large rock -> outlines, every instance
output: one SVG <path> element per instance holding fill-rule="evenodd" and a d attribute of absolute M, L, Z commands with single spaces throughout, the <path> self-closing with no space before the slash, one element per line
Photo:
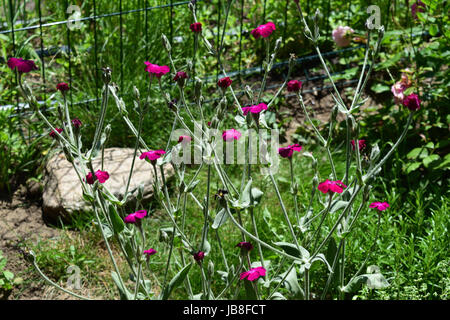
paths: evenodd
<path fill-rule="evenodd" d="M 83 199 L 81 184 L 72 164 L 67 161 L 63 153 L 61 153 L 51 158 L 47 164 L 45 170 L 43 197 L 43 212 L 44 218 L 48 221 L 57 221 L 60 216 L 64 221 L 68 221 L 74 213 L 91 210 L 90 204 Z M 104 155 L 104 171 L 108 172 L 110 177 L 104 184 L 118 199 L 122 199 L 125 191 L 129 173 L 131 167 L 134 150 L 129 148 L 110 148 L 105 150 Z M 140 184 L 144 183 L 144 199 L 147 200 L 151 198 L 153 194 L 154 171 L 151 165 L 146 161 L 139 159 L 139 152 L 135 161 L 132 177 L 129 188 L 129 192 L 137 188 Z M 172 177 L 174 173 L 172 166 L 167 163 L 164 167 L 166 179 Z M 99 156 L 93 163 L 93 167 L 95 171 L 101 169 L 101 159 Z M 131 201 L 135 200 L 137 190 L 132 197 L 127 198 Z M 161 177 L 158 170 L 159 181 L 161 181 Z"/>

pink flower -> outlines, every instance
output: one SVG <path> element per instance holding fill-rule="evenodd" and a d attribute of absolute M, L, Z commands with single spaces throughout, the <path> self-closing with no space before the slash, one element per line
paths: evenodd
<path fill-rule="evenodd" d="M 134 213 L 130 214 L 124 218 L 124 222 L 127 223 L 135 223 L 140 222 L 140 220 L 147 216 L 147 211 L 145 210 L 139 210 Z"/>
<path fill-rule="evenodd" d="M 92 172 L 89 172 L 87 176 L 86 174 L 86 178 L 85 181 L 89 184 L 94 184 L 95 180 L 97 180 L 100 182 L 98 183 L 103 183 L 107 181 L 109 178 L 110 177 L 108 172 L 99 170 L 98 169 L 95 173 L 95 179 L 94 176 L 93 177 Z"/>
<path fill-rule="evenodd" d="M 199 251 L 193 255 L 194 259 L 198 262 L 202 261 L 204 259 L 205 253 L 203 251 Z"/>
<path fill-rule="evenodd" d="M 355 31 L 351 28 L 347 26 L 338 26 L 332 33 L 333 40 L 334 40 L 338 47 L 345 47 L 349 45 L 351 40 L 351 36 L 354 32 Z"/>
<path fill-rule="evenodd" d="M 365 141 L 367 140 L 360 139 L 362 140 L 358 140 L 359 149 L 360 151 L 366 147 Z M 351 141 L 352 147 L 352 149 L 355 150 L 355 140 L 353 140 Z"/>
<path fill-rule="evenodd" d="M 193 140 L 192 139 L 190 136 L 182 135 L 180 137 L 179 135 L 178 143 L 182 142 L 186 142 L 187 143 Z"/>
<path fill-rule="evenodd" d="M 147 259 L 148 258 L 152 255 L 156 254 L 158 252 L 155 249 L 151 248 L 147 250 L 145 250 L 144 249 L 143 254 L 147 255 Z"/>
<path fill-rule="evenodd" d="M 420 0 L 417 1 L 411 5 L 411 12 L 414 19 L 416 20 L 418 19 L 417 14 L 417 12 L 425 12 L 426 5 Z"/>
<path fill-rule="evenodd" d="M 293 144 L 295 145 L 290 145 L 286 147 L 279 148 L 278 151 L 278 152 L 282 157 L 287 158 L 291 158 L 293 154 L 294 151 L 300 152 L 302 150 L 302 146 L 301 146 L 298 144 Z"/>
<path fill-rule="evenodd" d="M 226 77 L 219 79 L 217 83 L 220 88 L 225 89 L 229 87 L 231 85 L 232 81 L 230 78 L 231 77 Z"/>
<path fill-rule="evenodd" d="M 249 111 L 250 112 L 255 114 L 259 114 L 261 111 L 266 110 L 267 110 L 267 106 L 265 103 L 261 103 L 257 105 L 253 105 L 248 107 L 244 107 L 242 108 L 244 115 L 247 115 Z"/>
<path fill-rule="evenodd" d="M 244 250 L 251 251 L 253 249 L 253 245 L 249 242 L 240 242 L 235 246 L 240 248 L 242 249 L 246 249 Z"/>
<path fill-rule="evenodd" d="M 53 129 L 49 134 L 52 138 L 56 138 L 57 136 L 57 135 Z M 55 128 L 58 133 L 60 133 L 64 130 L 62 128 Z"/>
<path fill-rule="evenodd" d="M 198 22 L 194 23 L 193 22 L 190 26 L 191 31 L 195 33 L 200 33 L 202 30 L 202 23 Z"/>
<path fill-rule="evenodd" d="M 300 90 L 302 86 L 302 82 L 297 80 L 292 80 L 287 83 L 287 88 L 288 92 L 296 92 L 300 91 Z"/>
<path fill-rule="evenodd" d="M 255 267 L 257 268 L 253 268 L 240 274 L 240 280 L 242 280 L 246 278 L 250 281 L 253 281 L 257 279 L 262 276 L 265 276 L 266 274 L 266 269 L 262 267 Z"/>
<path fill-rule="evenodd" d="M 56 89 L 62 92 L 63 94 L 64 92 L 69 90 L 69 85 L 66 83 L 62 82 L 57 84 Z"/>
<path fill-rule="evenodd" d="M 230 141 L 234 139 L 237 140 L 241 137 L 241 133 L 233 128 L 234 129 L 227 130 L 223 132 L 222 136 L 224 141 Z"/>
<path fill-rule="evenodd" d="M 268 23 L 261 25 L 251 31 L 251 33 L 255 39 L 258 39 L 260 37 L 266 38 L 270 36 L 276 29 L 275 24 L 271 22 L 268 22 Z"/>
<path fill-rule="evenodd" d="M 11 57 L 8 61 L 7 63 L 8 67 L 13 71 L 15 67 L 21 73 L 27 73 L 31 71 L 32 70 L 37 70 L 38 68 L 32 60 L 24 60 L 21 58 L 17 58 Z"/>
<path fill-rule="evenodd" d="M 142 153 L 140 157 L 139 157 L 141 160 L 145 158 L 151 161 L 155 161 L 161 157 L 162 155 L 166 153 L 164 150 L 150 150 L 147 152 Z"/>
<path fill-rule="evenodd" d="M 418 95 L 414 93 L 413 93 L 404 98 L 403 101 L 403 105 L 405 106 L 412 111 L 415 111 L 420 109 L 420 105 L 421 101 L 419 99 Z"/>
<path fill-rule="evenodd" d="M 318 190 L 325 194 L 328 193 L 330 193 L 331 195 L 332 192 L 341 193 L 343 192 L 343 188 L 344 188 L 348 187 L 342 183 L 343 182 L 339 180 L 335 181 L 331 181 L 327 179 L 326 181 L 319 184 L 318 186 Z"/>
<path fill-rule="evenodd" d="M 407 87 L 403 81 L 397 81 L 391 88 L 391 92 L 393 93 L 395 102 L 398 104 L 402 102 L 404 98 L 404 93 L 403 93 L 407 88 Z"/>
<path fill-rule="evenodd" d="M 77 118 L 75 118 L 71 120 L 73 126 L 77 129 L 78 129 L 82 126 L 82 122 Z"/>
<path fill-rule="evenodd" d="M 149 63 L 151 62 L 146 61 L 144 62 L 146 66 L 145 71 L 149 72 L 149 74 L 152 74 L 159 78 L 163 77 L 161 76 L 167 74 L 170 70 L 171 69 L 167 66 L 161 66 L 154 64 Z"/>
<path fill-rule="evenodd" d="M 374 202 L 369 205 L 370 208 L 375 208 L 379 210 L 380 211 L 384 211 L 389 207 L 391 206 L 386 202 L 380 203 L 382 202 Z"/>

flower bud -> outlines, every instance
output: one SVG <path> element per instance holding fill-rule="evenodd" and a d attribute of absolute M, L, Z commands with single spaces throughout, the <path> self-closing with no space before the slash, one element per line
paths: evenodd
<path fill-rule="evenodd" d="M 104 83 L 104 84 L 108 85 L 111 81 L 111 75 L 112 71 L 109 67 L 105 67 L 101 69 L 103 71 L 102 75 L 102 79 Z"/>
<path fill-rule="evenodd" d="M 163 45 L 167 52 L 170 53 L 171 51 L 171 45 L 167 37 L 163 34 L 162 35 L 162 39 Z"/>
<path fill-rule="evenodd" d="M 133 92 L 136 100 L 140 100 L 140 93 L 137 87 L 135 86 L 133 86 Z"/>
<path fill-rule="evenodd" d="M 209 259 L 208 266 L 208 273 L 210 279 L 214 274 L 214 263 L 210 260 Z"/>
<path fill-rule="evenodd" d="M 200 99 L 200 98 L 202 94 L 202 87 L 203 83 L 201 79 L 197 77 L 195 77 L 194 95 L 196 99 L 196 100 Z"/>

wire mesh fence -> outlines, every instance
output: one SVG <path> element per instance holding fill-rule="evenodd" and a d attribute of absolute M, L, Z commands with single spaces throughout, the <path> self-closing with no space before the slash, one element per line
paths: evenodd
<path fill-rule="evenodd" d="M 195 52 L 194 37 L 188 28 L 193 19 L 188 8 L 189 1 L 131 0 L 108 1 L 104 0 L 90 0 L 80 1 L 68 0 L 48 1 L 44 0 L 28 1 L 3 0 L 0 12 L 0 35 L 8 56 L 27 56 L 39 60 L 40 75 L 29 80 L 44 108 L 52 108 L 51 95 L 57 82 L 66 81 L 72 89 L 69 98 L 72 104 L 85 104 L 87 108 L 94 107 L 98 104 L 101 86 L 100 67 L 109 66 L 113 69 L 115 80 L 125 96 L 137 80 L 143 80 L 143 61 L 149 60 L 163 64 L 167 59 L 164 55 L 160 36 L 165 33 L 173 46 L 175 59 L 182 60 L 188 54 L 196 54 L 198 75 L 206 81 L 214 82 L 220 75 L 218 65 L 211 69 L 212 63 L 201 50 Z M 297 54 L 298 77 L 308 83 L 325 79 L 325 74 L 315 74 L 311 71 L 318 59 L 317 55 L 312 54 L 311 47 L 303 40 L 299 17 L 292 0 L 271 1 L 267 0 L 234 0 L 229 17 L 225 17 L 225 10 L 228 0 L 196 0 L 198 17 L 206 26 L 206 37 L 214 44 L 219 43 L 223 24 L 227 18 L 226 41 L 229 50 L 224 58 L 228 74 L 237 79 L 239 84 L 244 85 L 246 80 L 254 81 L 251 76 L 262 72 L 263 43 L 252 41 L 249 30 L 267 21 L 276 21 L 278 36 L 283 38 L 283 45 L 278 62 L 273 67 L 284 78 L 287 72 L 288 56 L 291 49 Z M 324 42 L 324 59 L 338 59 L 348 51 L 363 50 L 366 45 L 358 45 L 339 50 L 333 50 L 331 38 L 332 24 L 338 21 L 343 24 L 362 25 L 367 17 L 366 8 L 368 1 L 309 0 L 301 2 L 306 14 L 311 17 L 316 9 L 320 9 L 319 24 Z M 17 109 L 17 115 L 25 115 L 27 105 L 21 102 L 15 89 L 0 98 L 0 107 Z M 374 1 L 385 10 L 383 22 L 388 23 L 390 10 L 395 9 L 397 1 Z M 9 87 L 16 88 L 18 79 L 13 78 Z M 328 86 L 322 84 L 313 90 L 327 90 Z M 337 85 L 345 85 L 355 80 L 346 79 Z M 345 68 L 341 68 L 332 75 L 344 72 Z M 268 85 L 267 91 L 278 84 Z M 342 8 L 342 3 L 348 4 Z"/>

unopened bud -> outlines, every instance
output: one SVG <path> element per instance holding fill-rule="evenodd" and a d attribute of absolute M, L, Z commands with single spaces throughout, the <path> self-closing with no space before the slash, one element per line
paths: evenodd
<path fill-rule="evenodd" d="M 111 77 L 112 71 L 109 67 L 106 67 L 102 68 L 103 73 L 102 74 L 102 79 L 104 83 L 105 84 L 109 84 L 111 81 Z"/>
<path fill-rule="evenodd" d="M 200 99 L 202 92 L 202 87 L 203 83 L 201 79 L 197 77 L 195 77 L 195 82 L 194 93 L 196 100 Z"/>
<path fill-rule="evenodd" d="M 171 51 L 171 45 L 167 37 L 163 34 L 162 35 L 162 39 L 163 45 L 167 52 L 170 53 Z"/>
<path fill-rule="evenodd" d="M 140 98 L 140 93 L 137 87 L 135 86 L 133 86 L 133 92 L 136 99 L 137 100 L 141 99 Z"/>

